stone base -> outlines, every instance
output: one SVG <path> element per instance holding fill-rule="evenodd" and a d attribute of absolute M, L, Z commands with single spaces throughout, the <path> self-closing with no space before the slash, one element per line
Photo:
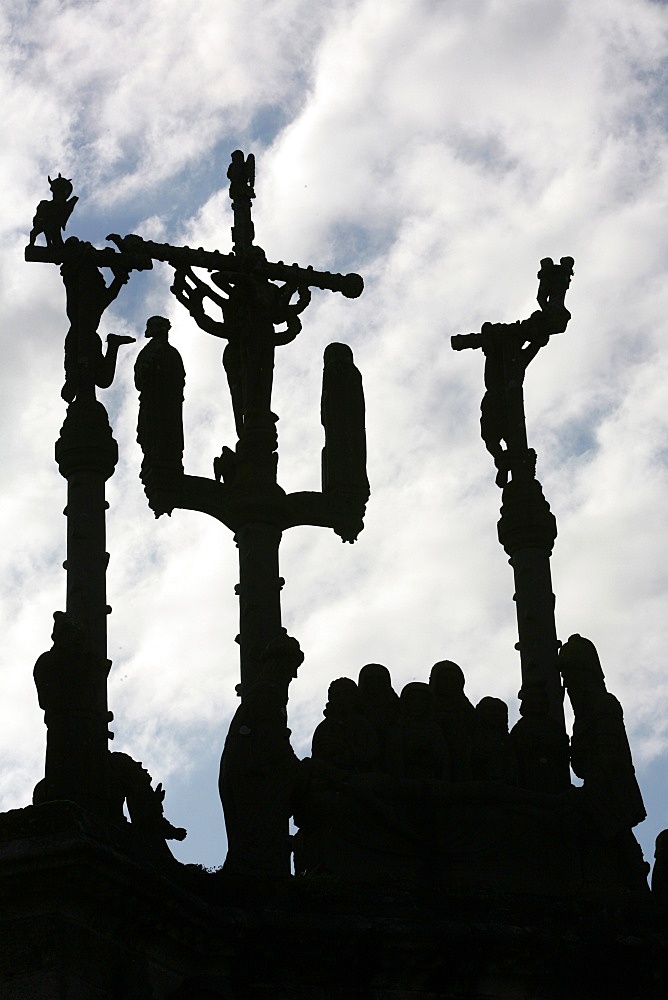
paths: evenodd
<path fill-rule="evenodd" d="M 565 894 L 559 900 L 524 891 L 514 895 L 489 888 L 472 892 L 408 888 L 391 879 L 371 885 L 324 874 L 270 881 L 228 878 L 167 859 L 160 863 L 145 854 L 130 826 L 106 828 L 71 803 L 53 803 L 0 815 L 1 968 L 0 993 L 4 1000 L 236 1000 L 466 1000 L 499 998 L 575 1000 L 617 996 L 650 998 L 667 996 L 665 923 L 653 910 L 650 898 L 621 894 L 604 902 Z"/>

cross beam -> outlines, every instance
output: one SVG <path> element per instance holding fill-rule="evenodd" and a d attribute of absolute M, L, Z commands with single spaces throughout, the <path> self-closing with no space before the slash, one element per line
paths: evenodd
<path fill-rule="evenodd" d="M 133 234 L 107 236 L 127 259 L 166 262 L 176 270 L 172 291 L 204 332 L 228 341 L 222 359 L 230 391 L 238 440 L 234 448 L 225 446 L 214 464 L 215 480 L 185 475 L 180 451 L 166 464 L 148 442 L 141 442 L 145 455 L 141 476 L 150 505 L 157 517 L 176 508 L 195 509 L 209 514 L 232 529 L 239 552 L 240 578 L 236 590 L 240 604 L 241 691 L 248 690 L 259 674 L 263 650 L 282 630 L 278 549 L 284 529 L 305 524 L 331 527 L 345 541 L 354 541 L 361 530 L 369 492 L 365 463 L 364 407 L 361 380 L 348 347 L 339 345 L 325 357 L 322 415 L 325 432 L 322 491 L 287 494 L 277 483 L 278 439 L 271 404 L 275 347 L 292 341 L 302 328 L 298 316 L 310 301 L 310 288 L 331 290 L 353 299 L 361 294 L 364 282 L 358 274 L 338 274 L 267 259 L 262 249 L 255 245 L 250 203 L 254 197 L 254 160 L 235 150 L 228 172 L 234 217 L 232 253 L 152 242 Z M 175 372 L 183 369 L 167 339 L 167 324 L 162 348 L 146 347 L 136 362 L 137 387 L 150 385 L 144 374 L 151 356 L 166 358 L 172 357 Z M 140 397 L 140 424 L 142 410 L 154 405 L 145 390 Z M 193 269 L 212 271 L 213 289 Z M 212 305 L 221 312 L 219 319 L 206 311 Z M 181 389 L 173 401 L 180 408 Z"/>

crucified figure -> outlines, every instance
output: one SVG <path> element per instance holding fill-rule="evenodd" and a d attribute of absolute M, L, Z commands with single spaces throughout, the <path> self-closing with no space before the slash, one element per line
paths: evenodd
<path fill-rule="evenodd" d="M 536 456 L 528 450 L 523 395 L 523 385 L 527 367 L 553 334 L 564 332 L 571 315 L 563 303 L 573 272 L 573 257 L 563 257 L 557 266 L 550 257 L 541 260 L 537 298 L 540 308 L 527 319 L 513 323 L 484 323 L 479 333 L 451 337 L 453 350 L 482 347 L 485 358 L 484 380 L 485 390 L 481 405 L 481 435 L 487 449 L 493 457 L 497 470 L 496 483 L 500 488 L 506 485 L 514 462 L 518 469 L 527 463 L 527 456 Z"/>
<path fill-rule="evenodd" d="M 270 411 L 275 347 L 289 343 L 295 339 L 302 327 L 299 315 L 310 303 L 311 293 L 308 287 L 294 285 L 288 282 L 278 285 L 265 279 L 215 272 L 211 279 L 220 291 L 212 289 L 188 267 L 176 269 L 171 291 L 188 310 L 202 331 L 228 341 L 223 354 L 223 363 L 230 392 L 237 436 L 242 437 L 245 417 L 250 410 Z M 206 298 L 221 310 L 222 318 L 218 320 L 212 318 L 205 309 Z M 261 248 L 253 247 L 259 261 L 265 260 Z"/>
<path fill-rule="evenodd" d="M 133 337 L 111 334 L 107 338 L 107 351 L 103 355 L 102 342 L 97 330 L 104 312 L 130 278 L 128 268 L 121 266 L 113 268 L 113 278 L 108 287 L 100 270 L 91 255 L 92 245 L 72 237 L 65 242 L 61 273 L 66 293 L 66 310 L 70 325 L 65 341 L 65 382 L 61 391 L 62 398 L 69 404 L 87 390 L 94 392 L 94 386 L 106 388 L 111 385 L 114 377 L 118 350 L 121 345 L 135 342 Z"/>

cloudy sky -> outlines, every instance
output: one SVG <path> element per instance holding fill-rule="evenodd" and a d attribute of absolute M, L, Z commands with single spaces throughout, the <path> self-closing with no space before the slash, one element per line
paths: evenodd
<path fill-rule="evenodd" d="M 43 771 L 45 731 L 32 680 L 34 659 L 49 647 L 53 611 L 65 607 L 65 484 L 53 461 L 53 447 L 66 410 L 59 396 L 66 320 L 62 282 L 54 265 L 24 263 L 23 252 L 36 203 L 49 195 L 46 174 L 71 176 L 79 201 L 67 231 L 102 246 L 109 231 L 229 251 L 231 217 L 225 174 L 232 149 L 257 155 L 256 239 L 270 257 L 364 275 L 366 291 L 358 301 L 316 292 L 297 341 L 277 351 L 274 403 L 280 438 L 279 482 L 286 490 L 319 489 L 322 350 L 333 339 L 350 343 L 364 377 L 371 486 L 365 531 L 352 547 L 324 528 L 293 528 L 282 539 L 283 621 L 307 654 L 289 701 L 294 747 L 305 756 L 331 680 L 371 661 L 387 663 L 397 688 L 427 675 L 435 659 L 454 658 L 465 670 L 469 698 L 502 697 L 516 720 L 519 673 L 511 570 L 495 536 L 500 496 L 478 429 L 483 360 L 479 352 L 452 353 L 450 335 L 527 317 L 535 306 L 537 264 L 543 256 L 574 256 L 576 272 L 567 301 L 573 317 L 566 334 L 554 338 L 530 367 L 525 388 L 529 441 L 538 453 L 538 474 L 560 527 L 552 563 L 559 637 L 579 632 L 597 643 L 610 689 L 621 699 L 650 819 L 636 831 L 650 860 L 655 836 L 668 822 L 668 359 L 666 53 L 668 5 L 653 0 L 193 0 L 7 0 L 0 11 L 0 102 L 3 124 L 0 302 L 3 328 L 2 404 L 0 808 L 24 806 Z M 113 387 L 101 393 L 120 445 L 120 462 L 108 488 L 110 706 L 116 715 L 114 747 L 142 760 L 167 789 L 166 814 L 191 832 L 176 855 L 214 867 L 225 859 L 225 837 L 216 785 L 219 756 L 237 696 L 237 553 L 228 529 L 201 513 L 179 511 L 155 521 L 141 491 L 132 367 L 148 315 L 168 315 L 186 368 L 185 471 L 207 477 L 222 444 L 234 445 L 232 414 L 221 362 L 221 342 L 202 333 L 169 293 L 171 269 L 159 264 L 151 274 L 135 274 L 101 324 L 100 333 L 128 333 L 139 339 L 122 353 Z"/>

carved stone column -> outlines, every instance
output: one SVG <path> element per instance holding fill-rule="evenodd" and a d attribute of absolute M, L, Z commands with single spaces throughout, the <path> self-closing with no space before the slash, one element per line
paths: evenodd
<path fill-rule="evenodd" d="M 549 715 L 564 728 L 563 693 L 557 661 L 559 645 L 557 641 L 555 619 L 555 598 L 552 588 L 550 559 L 557 533 L 556 520 L 544 496 L 539 481 L 533 478 L 517 477 L 503 488 L 503 502 L 498 528 L 498 537 L 507 554 L 514 573 L 515 587 L 514 598 L 516 605 L 522 677 L 522 685 L 542 687 L 547 694 Z"/>
<path fill-rule="evenodd" d="M 71 403 L 54 451 L 59 470 L 67 482 L 67 559 L 64 565 L 67 573 L 66 611 L 79 625 L 83 634 L 83 648 L 71 665 L 64 663 L 62 655 L 54 658 L 51 681 L 56 707 L 54 725 L 67 731 L 67 739 L 50 741 L 53 752 L 47 755 L 45 787 L 58 795 L 105 814 L 108 809 L 108 728 L 107 677 L 110 664 L 107 659 L 107 627 L 106 572 L 109 556 L 106 550 L 106 516 L 105 482 L 113 474 L 118 457 L 118 451 L 104 406 L 95 399 L 88 398 Z M 54 786 L 50 779 L 50 772 L 59 776 Z M 63 776 L 69 776 L 64 783 L 73 787 L 62 788 Z"/>

